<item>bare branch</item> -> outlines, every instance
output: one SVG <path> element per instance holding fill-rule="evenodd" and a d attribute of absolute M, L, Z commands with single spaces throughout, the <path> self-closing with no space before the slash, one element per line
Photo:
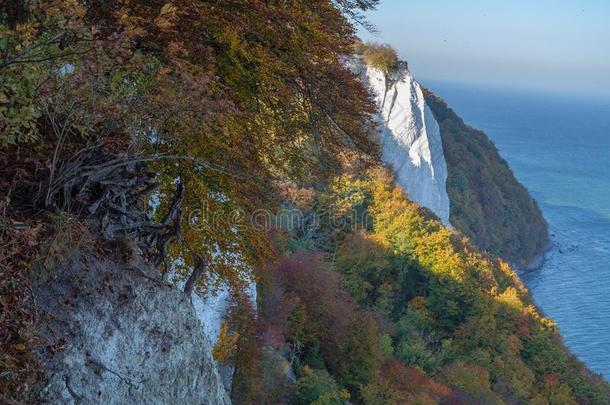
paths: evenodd
<path fill-rule="evenodd" d="M 184 291 L 188 297 L 191 297 L 193 289 L 196 283 L 208 266 L 209 262 L 207 259 L 203 259 L 200 255 L 194 255 L 194 260 L 195 264 L 192 272 L 187 280 L 185 284 Z"/>

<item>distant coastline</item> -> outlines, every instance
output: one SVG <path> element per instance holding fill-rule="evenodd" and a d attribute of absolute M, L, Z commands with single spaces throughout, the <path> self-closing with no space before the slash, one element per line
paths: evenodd
<path fill-rule="evenodd" d="M 518 179 L 525 185 L 538 203 L 549 226 L 550 245 L 525 266 L 517 267 L 518 273 L 531 292 L 538 307 L 554 321 L 559 328 L 567 346 L 593 370 L 610 379 L 610 297 L 607 293 L 610 285 L 610 193 L 610 98 L 572 96 L 568 93 L 557 95 L 532 90 L 488 88 L 444 82 L 434 82 L 429 86 L 443 96 L 466 121 L 486 132 L 510 165 Z"/>

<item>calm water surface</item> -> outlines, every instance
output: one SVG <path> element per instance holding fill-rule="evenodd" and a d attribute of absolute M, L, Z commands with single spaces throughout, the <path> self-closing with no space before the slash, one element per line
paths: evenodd
<path fill-rule="evenodd" d="M 538 306 L 557 323 L 568 347 L 593 370 L 610 379 L 610 98 L 561 95 L 433 82 L 424 82 L 438 95 L 444 98 L 453 109 L 470 125 L 484 130 L 494 142 L 517 176 L 537 200 L 548 222 L 553 246 L 542 269 L 521 276 L 531 290 Z"/>

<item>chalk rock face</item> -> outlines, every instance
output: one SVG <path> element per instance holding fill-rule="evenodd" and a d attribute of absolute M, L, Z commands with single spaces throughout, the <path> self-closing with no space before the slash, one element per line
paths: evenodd
<path fill-rule="evenodd" d="M 446 190 L 447 166 L 443 151 L 439 126 L 425 100 L 421 87 L 409 72 L 405 63 L 387 77 L 383 72 L 357 59 L 349 63 L 368 87 L 378 106 L 378 133 L 383 161 L 394 169 L 398 185 L 406 192 L 411 200 L 429 209 L 437 215 L 445 225 L 449 226 L 449 198 Z"/>
<path fill-rule="evenodd" d="M 210 357 L 212 355 L 212 348 L 218 341 L 220 334 L 222 323 L 226 316 L 229 309 L 231 296 L 229 286 L 223 283 L 217 291 L 206 290 L 193 292 L 192 301 L 195 310 L 195 314 L 202 324 L 204 333 L 211 345 L 206 348 Z M 217 364 L 218 371 L 226 391 L 230 392 L 232 384 L 232 379 L 234 368 L 225 364 Z M 245 286 L 245 292 L 255 309 L 256 307 L 256 284 L 250 276 Z"/>
<path fill-rule="evenodd" d="M 34 293 L 44 315 L 40 323 L 45 346 L 41 353 L 46 382 L 40 394 L 40 400 L 46 403 L 78 404 L 230 404 L 229 398 L 211 354 L 212 345 L 189 299 L 184 293 L 169 285 L 155 280 L 144 265 L 123 264 L 120 260 L 105 259 L 84 255 L 51 271 L 48 278 L 34 288 Z"/>

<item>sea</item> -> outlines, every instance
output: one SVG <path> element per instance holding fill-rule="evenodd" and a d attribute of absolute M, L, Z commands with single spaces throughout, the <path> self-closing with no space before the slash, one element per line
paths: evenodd
<path fill-rule="evenodd" d="M 486 132 L 509 164 L 519 181 L 526 186 L 537 201 L 548 223 L 552 246 L 541 269 L 520 274 L 532 293 L 537 306 L 557 324 L 567 346 L 592 370 L 610 380 L 610 97 L 508 88 L 433 81 L 422 81 L 426 86 L 446 101 L 467 124 Z"/>

